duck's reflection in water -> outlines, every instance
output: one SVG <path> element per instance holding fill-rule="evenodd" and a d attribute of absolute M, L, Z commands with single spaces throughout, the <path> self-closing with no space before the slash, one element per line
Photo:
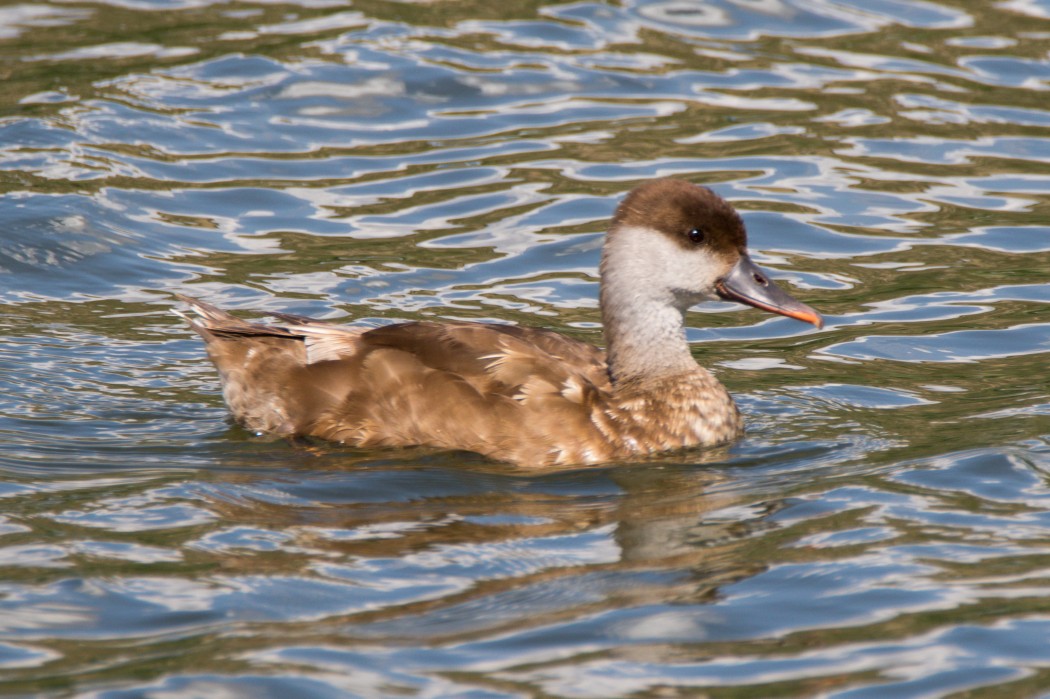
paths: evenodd
<path fill-rule="evenodd" d="M 371 601 L 349 613 L 312 621 L 297 633 L 347 639 L 427 642 L 434 645 L 480 641 L 506 633 L 520 633 L 643 605 L 705 604 L 716 597 L 719 586 L 763 570 L 764 563 L 749 560 L 747 543 L 753 532 L 770 527 L 766 519 L 776 503 L 742 501 L 719 464 L 726 459 L 726 449 L 704 450 L 645 463 L 542 473 L 488 463 L 473 455 L 436 453 L 423 457 L 433 465 L 420 469 L 421 450 L 394 450 L 378 461 L 375 453 L 357 456 L 347 450 L 322 445 L 316 455 L 286 454 L 300 463 L 293 477 L 224 470 L 207 497 L 225 525 L 279 532 L 286 538 L 275 550 L 261 555 L 224 557 L 222 567 L 239 575 L 291 574 L 346 583 L 346 595 L 368 597 Z"/>

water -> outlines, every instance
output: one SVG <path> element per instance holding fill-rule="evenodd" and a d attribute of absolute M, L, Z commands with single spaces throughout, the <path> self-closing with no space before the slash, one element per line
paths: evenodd
<path fill-rule="evenodd" d="M 1050 137 L 1050 4 L 1043 0 L 909 2 L 861 0 L 577 3 L 217 2 L 210 0 L 53 1 L 0 8 L 0 407 L 0 694 L 54 697 L 308 697 L 1033 696 L 1050 690 L 1050 486 L 1050 321 Z M 279 310 L 375 324 L 409 318 L 464 318 L 539 325 L 599 343 L 596 268 L 601 230 L 620 197 L 637 181 L 666 174 L 708 184 L 743 210 L 756 259 L 829 321 L 824 331 L 727 304 L 698 309 L 688 317 L 696 356 L 733 390 L 749 419 L 749 435 L 731 448 L 675 455 L 649 463 L 535 473 L 460 453 L 292 446 L 231 427 L 199 341 L 169 311 L 175 291 L 237 309 Z"/>

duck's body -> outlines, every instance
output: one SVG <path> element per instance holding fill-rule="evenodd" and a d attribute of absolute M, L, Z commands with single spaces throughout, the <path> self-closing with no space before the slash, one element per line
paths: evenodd
<path fill-rule="evenodd" d="M 412 322 L 371 329 L 338 325 L 292 316 L 278 316 L 281 325 L 246 323 L 208 304 L 185 298 L 197 315 L 186 318 L 206 342 L 209 355 L 221 374 L 224 397 L 235 419 L 254 431 L 293 436 L 313 436 L 360 446 L 428 446 L 474 451 L 499 460 L 533 466 L 589 464 L 626 459 L 684 447 L 723 444 L 742 434 L 743 422 L 733 400 L 716 378 L 694 361 L 684 335 L 684 310 L 707 298 L 730 298 L 819 324 L 819 315 L 772 285 L 747 258 L 744 226 L 730 206 L 708 190 L 678 180 L 657 180 L 634 190 L 616 211 L 603 252 L 601 302 L 608 352 L 548 330 L 481 323 Z"/>
<path fill-rule="evenodd" d="M 421 445 L 478 452 L 499 460 L 534 465 L 597 463 L 693 445 L 727 442 L 738 435 L 743 424 L 729 394 L 709 372 L 698 366 L 690 374 L 613 387 L 603 351 L 547 330 L 493 324 L 416 322 L 365 330 L 287 317 L 280 327 L 244 323 L 211 306 L 187 299 L 198 313 L 211 358 L 220 370 L 226 402 L 237 420 L 253 431 L 286 435 L 308 435 L 365 447 Z"/>

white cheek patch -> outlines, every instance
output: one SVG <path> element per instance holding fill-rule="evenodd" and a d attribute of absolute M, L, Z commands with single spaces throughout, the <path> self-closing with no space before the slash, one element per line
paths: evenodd
<path fill-rule="evenodd" d="M 704 300 L 716 300 L 714 286 L 731 268 L 724 256 L 715 254 L 703 245 L 689 251 L 657 229 L 639 226 L 626 226 L 617 231 L 610 245 L 609 255 L 616 260 L 610 262 L 606 270 L 613 283 L 638 289 L 641 294 L 645 288 L 662 297 L 673 297 L 676 307 L 684 301 L 686 307 Z"/>

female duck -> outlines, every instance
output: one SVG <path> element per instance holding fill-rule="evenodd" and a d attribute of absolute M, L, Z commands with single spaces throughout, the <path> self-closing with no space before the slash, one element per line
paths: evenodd
<path fill-rule="evenodd" d="M 206 303 L 183 297 L 196 315 L 179 313 L 203 339 L 221 378 L 224 397 L 235 419 L 251 430 L 291 436 L 313 436 L 359 446 L 428 446 L 472 451 L 525 466 L 588 464 L 627 459 L 683 447 L 722 444 L 742 434 L 743 421 L 730 395 L 716 378 L 693 360 L 684 332 L 684 311 L 703 300 L 732 300 L 822 326 L 820 315 L 775 286 L 748 258 L 744 222 L 730 205 L 708 189 L 673 179 L 660 179 L 636 187 L 620 204 L 611 222 L 602 252 L 600 301 L 607 351 L 544 329 L 464 322 L 409 322 L 372 329 L 340 326 L 297 316 L 277 315 L 279 326 L 244 322 Z"/>

